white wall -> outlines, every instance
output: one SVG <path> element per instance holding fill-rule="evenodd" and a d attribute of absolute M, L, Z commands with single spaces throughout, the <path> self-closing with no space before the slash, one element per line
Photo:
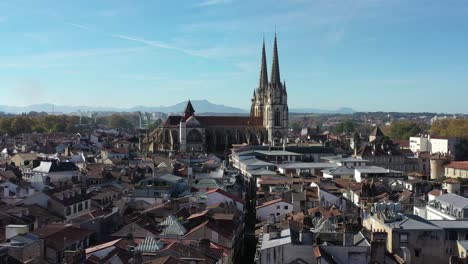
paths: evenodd
<path fill-rule="evenodd" d="M 206 194 L 207 196 L 207 200 L 206 205 L 208 206 L 219 203 L 228 202 L 235 202 L 236 204 L 237 209 L 241 211 L 242 213 L 244 210 L 244 206 L 243 204 L 233 200 L 232 199 L 217 192 L 213 192 L 213 193 Z"/>
<path fill-rule="evenodd" d="M 331 206 L 332 205 L 336 205 L 339 209 L 341 205 L 341 199 L 338 197 L 320 189 L 319 193 L 320 197 L 320 206 L 325 207 Z"/>
<path fill-rule="evenodd" d="M 278 215 L 279 216 L 284 215 L 290 213 L 293 209 L 293 205 L 285 202 L 281 201 L 274 204 L 263 207 L 257 208 L 256 211 L 257 219 L 259 219 L 263 221 L 268 219 L 268 217 L 272 214 L 276 216 Z"/>

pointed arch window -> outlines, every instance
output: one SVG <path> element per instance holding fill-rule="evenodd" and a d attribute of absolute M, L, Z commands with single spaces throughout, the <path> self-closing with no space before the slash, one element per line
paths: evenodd
<path fill-rule="evenodd" d="M 274 113 L 274 126 L 281 126 L 281 114 L 279 110 L 280 109 L 276 109 Z"/>

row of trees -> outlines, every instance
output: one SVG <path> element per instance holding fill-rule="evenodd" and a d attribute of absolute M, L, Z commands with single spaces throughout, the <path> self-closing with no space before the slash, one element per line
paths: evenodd
<path fill-rule="evenodd" d="M 99 117 L 95 119 L 87 117 L 82 117 L 80 122 L 80 116 L 64 115 L 30 114 L 26 114 L 13 116 L 6 116 L 0 117 L 0 135 L 7 134 L 13 136 L 23 133 L 30 133 L 34 132 L 41 133 L 50 133 L 63 132 L 72 133 L 95 128 L 96 126 L 103 127 L 123 129 L 133 129 L 139 127 L 139 119 L 138 115 L 132 114 L 122 114 L 116 113 L 109 116 Z M 161 120 L 158 120 L 148 127 L 152 130 L 161 124 Z"/>
<path fill-rule="evenodd" d="M 430 132 L 431 135 L 435 135 L 449 137 L 457 137 L 465 139 L 468 139 L 468 119 L 441 119 L 443 120 L 438 120 L 433 123 Z"/>

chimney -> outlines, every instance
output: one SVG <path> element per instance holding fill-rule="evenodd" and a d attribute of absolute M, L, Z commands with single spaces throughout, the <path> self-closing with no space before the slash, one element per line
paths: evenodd
<path fill-rule="evenodd" d="M 198 248 L 199 246 L 199 250 L 202 254 L 206 254 L 208 253 L 210 249 L 210 245 L 211 243 L 209 239 L 201 239 L 199 242 Z"/>
<path fill-rule="evenodd" d="M 381 262 L 381 260 L 385 259 L 386 249 L 387 237 L 387 233 L 383 232 L 374 232 L 372 233 L 371 244 L 371 259 L 370 263 L 377 263 Z"/>
<path fill-rule="evenodd" d="M 4 197 L 9 197 L 9 186 L 5 185 L 4 188 Z"/>

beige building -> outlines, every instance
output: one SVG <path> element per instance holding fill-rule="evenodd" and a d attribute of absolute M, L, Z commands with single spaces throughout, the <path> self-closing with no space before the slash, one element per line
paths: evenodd
<path fill-rule="evenodd" d="M 444 230 L 417 216 L 413 215 L 404 215 L 392 212 L 391 214 L 387 212 L 379 212 L 363 220 L 363 224 L 365 228 L 372 232 L 383 232 L 387 233 L 387 241 L 386 248 L 388 252 L 397 254 L 406 261 L 405 263 L 419 264 L 428 263 L 447 263 L 450 256 L 446 254 L 444 245 Z"/>
<path fill-rule="evenodd" d="M 453 178 L 460 178 L 467 179 L 468 177 L 468 161 L 454 161 L 449 164 L 444 166 L 444 174 L 446 177 Z"/>

